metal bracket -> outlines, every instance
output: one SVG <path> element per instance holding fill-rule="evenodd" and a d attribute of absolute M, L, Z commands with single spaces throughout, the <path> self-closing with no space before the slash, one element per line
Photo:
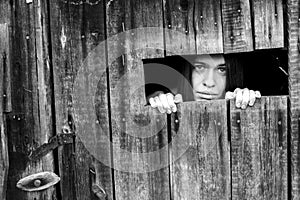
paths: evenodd
<path fill-rule="evenodd" d="M 44 190 L 56 184 L 60 181 L 60 177 L 58 177 L 55 173 L 45 171 L 47 172 L 41 172 L 27 176 L 18 181 L 16 187 L 24 191 L 33 192 Z"/>
<path fill-rule="evenodd" d="M 63 133 L 58 135 L 57 135 L 49 139 L 48 143 L 46 143 L 42 145 L 36 149 L 31 152 L 29 156 L 28 156 L 31 161 L 34 161 L 44 156 L 51 151 L 52 151 L 60 146 L 67 144 L 72 144 L 75 136 L 75 134 L 71 133 Z"/>

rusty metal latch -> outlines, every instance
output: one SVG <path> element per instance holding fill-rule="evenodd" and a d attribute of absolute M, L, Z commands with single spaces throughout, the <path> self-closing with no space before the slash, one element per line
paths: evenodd
<path fill-rule="evenodd" d="M 28 156 L 31 161 L 34 161 L 44 156 L 51 151 L 52 151 L 60 146 L 67 144 L 72 144 L 75 136 L 75 134 L 71 133 L 64 133 L 57 135 L 49 139 L 49 142 L 42 145 L 36 149 L 31 152 L 29 156 Z"/>

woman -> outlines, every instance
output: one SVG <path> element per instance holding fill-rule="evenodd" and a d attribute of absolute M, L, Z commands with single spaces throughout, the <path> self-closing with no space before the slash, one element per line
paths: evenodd
<path fill-rule="evenodd" d="M 189 56 L 185 57 L 187 64 L 183 69 L 183 78 L 179 82 L 178 89 L 174 97 L 174 93 L 169 93 L 157 92 L 149 98 L 149 103 L 153 108 L 157 108 L 162 113 L 167 113 L 169 114 L 177 111 L 176 103 L 184 101 L 194 101 L 224 99 L 236 99 L 236 107 L 244 109 L 248 106 L 253 106 L 256 99 L 261 97 L 260 92 L 247 89 L 240 89 L 241 85 L 234 83 L 236 79 L 232 78 L 236 67 L 236 60 L 221 54 L 216 54 L 212 55 L 203 55 Z M 228 92 L 236 85 L 234 92 Z"/>

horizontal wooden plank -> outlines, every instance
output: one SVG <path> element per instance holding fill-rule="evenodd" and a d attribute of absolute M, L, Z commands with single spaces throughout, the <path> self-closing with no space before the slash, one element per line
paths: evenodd
<path fill-rule="evenodd" d="M 227 109 L 225 100 L 210 102 L 186 102 L 178 105 L 178 114 L 173 114 L 172 119 L 172 139 L 170 143 L 171 151 L 171 165 L 170 170 L 172 195 L 172 199 L 176 200 L 205 199 L 231 199 L 230 184 L 230 150 L 227 133 Z"/>
<path fill-rule="evenodd" d="M 237 109 L 233 100 L 230 103 L 231 144 L 232 172 L 232 199 L 287 199 L 288 195 L 287 182 L 287 132 L 288 128 L 287 113 L 287 96 L 280 97 L 264 97 L 251 108 L 245 110 Z"/>

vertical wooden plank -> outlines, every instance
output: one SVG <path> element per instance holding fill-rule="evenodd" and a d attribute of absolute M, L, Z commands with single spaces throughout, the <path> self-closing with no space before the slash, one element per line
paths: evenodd
<path fill-rule="evenodd" d="M 287 33 L 288 55 L 289 77 L 289 89 L 290 105 L 289 109 L 291 141 L 290 145 L 291 151 L 291 164 L 290 168 L 291 172 L 291 199 L 295 200 L 300 198 L 300 142 L 300 138 L 299 134 L 300 130 L 300 104 L 299 100 L 300 94 L 300 9 L 300 0 L 287 0 Z"/>
<path fill-rule="evenodd" d="M 172 55 L 176 54 L 180 55 L 189 54 L 196 54 L 197 50 L 195 37 L 196 38 L 194 26 L 194 17 L 195 1 L 191 0 L 164 0 L 164 23 L 165 31 L 166 55 Z"/>
<path fill-rule="evenodd" d="M 57 132 L 60 133 L 62 128 L 65 127 L 76 134 L 75 144 L 62 147 L 59 151 L 59 161 L 61 177 L 62 199 L 96 199 L 97 195 L 93 193 L 93 186 L 104 189 L 108 200 L 113 198 L 111 169 L 100 162 L 97 158 L 93 151 L 94 145 L 90 148 L 87 143 L 87 139 L 101 143 L 102 155 L 105 159 L 110 161 L 110 142 L 98 141 L 94 133 L 103 134 L 97 130 L 95 115 L 98 114 L 99 120 L 103 128 L 107 130 L 104 134 L 109 134 L 108 127 L 108 121 L 107 84 L 106 73 L 98 74 L 96 72 L 100 66 L 90 65 L 89 55 L 94 52 L 105 38 L 105 10 L 103 1 L 90 1 L 86 2 L 68 1 L 50 1 L 51 15 L 51 29 L 53 58 L 56 117 Z M 102 59 L 105 64 L 105 48 L 102 53 L 91 59 Z M 90 98 L 97 101 L 96 109 L 94 103 L 90 104 Z M 89 120 L 91 126 L 85 126 Z M 100 75 L 93 78 L 93 74 Z"/>
<path fill-rule="evenodd" d="M 7 181 L 8 175 L 9 163 L 8 156 L 7 135 L 4 124 L 4 117 L 3 113 L 5 109 L 4 110 L 3 101 L 4 99 L 2 98 L 5 93 L 4 92 L 4 86 L 1 82 L 0 85 L 0 158 L 1 162 L 0 167 L 0 198 L 5 200 L 6 198 Z M 4 69 L 6 65 L 6 63 L 7 43 L 9 40 L 7 32 L 8 28 L 7 24 L 0 24 L 0 53 L 1 57 L 0 66 L 0 80 L 2 80 L 3 82 L 4 76 Z"/>
<path fill-rule="evenodd" d="M 166 122 L 166 116 L 159 113 L 151 108 L 147 107 L 144 111 L 134 112 L 132 107 L 131 109 L 132 113 L 123 118 L 116 118 L 113 120 L 113 124 L 120 124 L 115 126 L 115 128 L 119 127 L 119 131 L 114 130 L 113 146 L 114 166 L 115 199 L 121 199 L 168 199 L 170 198 L 169 187 L 168 158 L 168 152 Z"/>
<path fill-rule="evenodd" d="M 10 112 L 12 111 L 11 98 L 11 76 L 10 72 L 11 66 L 11 48 L 10 39 L 9 41 L 10 34 L 9 27 L 7 23 L 3 24 L 1 24 L 1 40 L 0 38 L 1 44 L 0 50 L 1 52 L 3 65 L 3 77 L 2 81 L 3 87 L 3 111 L 6 112 Z"/>
<path fill-rule="evenodd" d="M 76 79 L 80 84 L 73 87 L 80 87 L 81 90 L 76 89 L 81 102 L 90 106 L 88 113 L 83 112 L 84 115 L 80 120 L 74 121 L 77 128 L 85 116 L 96 116 L 96 118 L 86 117 L 86 121 L 93 119 L 94 126 L 86 126 L 84 129 L 77 129 L 76 148 L 75 152 L 77 169 L 76 170 L 76 195 L 77 199 L 98 199 L 93 188 L 96 187 L 105 190 L 106 199 L 113 199 L 113 188 L 111 164 L 111 148 L 109 126 L 108 96 L 106 65 L 106 56 L 105 58 L 106 49 L 104 44 L 105 36 L 105 1 L 94 1 L 83 5 L 83 16 L 81 28 L 82 42 L 81 47 L 83 63 L 81 65 L 82 72 L 78 71 Z M 89 147 L 89 136 L 93 136 L 97 144 L 94 149 Z M 89 197 L 82 188 L 87 187 L 91 192 Z M 73 104 L 75 110 L 75 98 L 73 94 Z M 86 103 L 91 99 L 91 104 Z M 95 73 L 100 70 L 102 73 Z M 95 105 L 93 104 L 95 98 Z"/>
<path fill-rule="evenodd" d="M 113 155 L 114 178 L 115 188 L 115 199 L 169 199 L 169 184 L 168 168 L 160 167 L 161 163 L 165 162 L 168 158 L 166 149 L 160 153 L 160 148 L 167 144 L 167 134 L 165 126 L 158 128 L 161 124 L 166 123 L 166 115 L 154 116 L 152 108 L 143 109 L 145 104 L 144 77 L 142 58 L 163 57 L 163 51 L 149 51 L 145 45 L 149 45 L 150 40 L 158 41 L 156 46 L 163 49 L 162 10 L 162 4 L 160 0 L 150 1 L 116 0 L 118 1 L 107 1 L 107 25 L 108 47 L 108 58 L 110 93 L 111 121 L 112 129 Z M 157 27 L 158 33 L 150 37 L 143 32 L 149 27 Z M 139 43 L 140 38 L 145 38 L 145 44 Z M 157 152 L 153 157 L 151 152 Z M 157 118 L 160 122 L 156 122 Z"/>
<path fill-rule="evenodd" d="M 274 0 L 268 1 L 256 0 L 252 0 L 252 6 L 254 22 L 254 33 L 255 49 L 259 49 L 278 48 L 284 47 L 284 28 L 283 9 L 283 5 L 282 0 Z"/>
<path fill-rule="evenodd" d="M 78 63 L 76 63 L 75 55 L 81 58 L 80 46 L 81 36 L 80 32 L 81 18 L 81 6 L 71 5 L 72 1 L 49 1 L 50 23 L 52 50 L 52 64 L 54 92 L 56 135 L 62 132 L 62 128 L 64 127 L 71 132 L 74 132 L 73 120 L 71 110 L 72 104 L 71 87 L 75 76 L 75 72 L 78 68 Z M 75 180 L 76 167 L 75 158 L 75 148 L 74 144 L 68 144 L 58 148 L 59 171 L 61 180 L 60 179 L 61 197 L 62 199 L 71 200 L 76 199 Z M 83 187 L 88 196 L 90 190 Z"/>
<path fill-rule="evenodd" d="M 223 40 L 221 14 L 221 4 L 220 0 L 203 0 L 201 1 L 195 1 L 195 14 L 194 18 L 196 27 L 196 40 L 197 54 L 204 54 L 223 53 Z"/>
<path fill-rule="evenodd" d="M 187 102 L 183 103 L 178 106 L 178 114 L 172 116 L 172 137 L 171 160 L 172 164 L 170 169 L 171 177 L 172 199 L 176 200 L 204 199 L 231 199 L 230 182 L 230 148 L 227 133 L 227 106 L 224 100 L 212 102 Z"/>
<path fill-rule="evenodd" d="M 39 192 L 24 192 L 16 188 L 16 184 L 19 179 L 34 173 L 45 171 L 54 171 L 54 165 L 53 154 L 50 153 L 36 161 L 29 161 L 28 156 L 32 151 L 49 140 L 53 133 L 52 114 L 51 88 L 49 62 L 48 35 L 46 16 L 48 15 L 47 10 L 47 5 L 41 1 L 35 1 L 29 4 L 22 0 L 11 2 L 13 15 L 12 24 L 12 46 L 13 52 L 12 59 L 14 63 L 12 65 L 12 113 L 8 118 L 9 150 L 10 162 L 9 181 L 7 199 L 51 199 L 56 198 L 56 191 L 55 187 L 51 187 L 46 190 Z"/>
<path fill-rule="evenodd" d="M 124 31 L 129 31 L 126 37 L 127 42 L 126 43 L 128 52 L 139 49 L 141 50 L 141 58 L 158 58 L 164 56 L 164 48 L 163 25 L 162 2 L 157 0 L 153 1 L 149 0 L 135 0 L 137 1 L 129 0 L 124 1 L 125 11 L 125 18 L 123 24 Z"/>
<path fill-rule="evenodd" d="M 264 97 L 251 108 L 244 110 L 235 108 L 235 102 L 231 101 L 230 107 L 231 107 L 230 117 L 231 131 L 231 146 L 232 168 L 232 199 L 288 199 L 287 194 L 287 121 L 287 97 L 282 97 Z"/>
<path fill-rule="evenodd" d="M 251 51 L 253 50 L 253 40 L 252 36 L 251 17 L 251 13 L 249 0 L 222 0 L 222 11 L 223 29 L 224 53 L 242 52 Z"/>

